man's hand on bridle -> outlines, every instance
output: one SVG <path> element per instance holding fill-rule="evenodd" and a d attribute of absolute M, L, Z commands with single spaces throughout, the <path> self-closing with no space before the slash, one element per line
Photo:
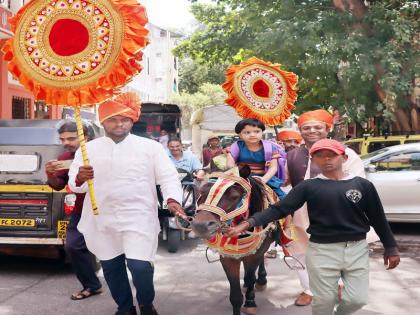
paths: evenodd
<path fill-rule="evenodd" d="M 187 216 L 184 210 L 180 204 L 174 200 L 169 200 L 167 203 L 168 208 L 169 212 L 175 216 L 182 217 L 180 218 L 187 219 Z"/>
<path fill-rule="evenodd" d="M 250 225 L 248 221 L 243 221 L 238 225 L 234 227 L 230 227 L 222 228 L 221 231 L 223 234 L 225 236 L 230 238 L 231 237 L 239 236 L 242 232 L 246 231 L 250 226 Z"/>

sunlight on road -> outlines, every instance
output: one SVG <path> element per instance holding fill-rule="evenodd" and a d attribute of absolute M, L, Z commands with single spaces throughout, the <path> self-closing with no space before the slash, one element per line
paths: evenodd
<path fill-rule="evenodd" d="M 1 306 L 0 304 L 0 315 L 11 315 L 12 313 L 12 309 L 10 307 L 6 306 Z"/>

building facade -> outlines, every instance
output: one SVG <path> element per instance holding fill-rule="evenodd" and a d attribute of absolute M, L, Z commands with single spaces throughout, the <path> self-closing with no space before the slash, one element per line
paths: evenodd
<path fill-rule="evenodd" d="M 172 54 L 172 50 L 176 45 L 177 41 L 180 39 L 180 35 L 157 26 L 150 23 L 146 26 L 149 31 L 149 45 L 143 51 L 142 72 L 132 80 L 128 85 L 128 89 L 138 92 L 143 102 L 164 103 L 168 103 L 172 94 L 178 92 L 178 62 L 176 57 Z"/>

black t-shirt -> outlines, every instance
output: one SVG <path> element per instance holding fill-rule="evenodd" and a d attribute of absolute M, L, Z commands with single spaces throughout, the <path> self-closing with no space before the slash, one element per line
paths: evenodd
<path fill-rule="evenodd" d="M 360 177 L 352 178 L 338 181 L 320 178 L 314 178 L 303 181 L 293 188 L 283 200 L 271 206 L 267 210 L 255 214 L 249 221 L 251 225 L 264 225 L 293 213 L 307 203 L 310 225 L 307 231 L 310 235 L 310 241 L 317 243 L 330 243 L 363 240 L 372 225 L 387 251 L 395 252 L 397 245 L 385 216 L 382 205 L 374 185 L 369 181 Z"/>

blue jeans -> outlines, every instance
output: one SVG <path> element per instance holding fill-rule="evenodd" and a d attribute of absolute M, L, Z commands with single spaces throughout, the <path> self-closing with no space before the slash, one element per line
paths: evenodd
<path fill-rule="evenodd" d="M 132 259 L 126 259 L 125 255 L 123 254 L 110 260 L 100 261 L 103 268 L 104 276 L 114 300 L 118 306 L 118 310 L 117 314 L 122 314 L 134 308 L 133 303 L 133 298 L 126 267 L 126 260 L 127 262 L 127 266 L 132 275 L 133 283 L 136 289 L 136 297 L 139 305 L 149 305 L 153 303 L 155 295 L 153 280 L 154 272 L 154 268 L 151 262 Z"/>

